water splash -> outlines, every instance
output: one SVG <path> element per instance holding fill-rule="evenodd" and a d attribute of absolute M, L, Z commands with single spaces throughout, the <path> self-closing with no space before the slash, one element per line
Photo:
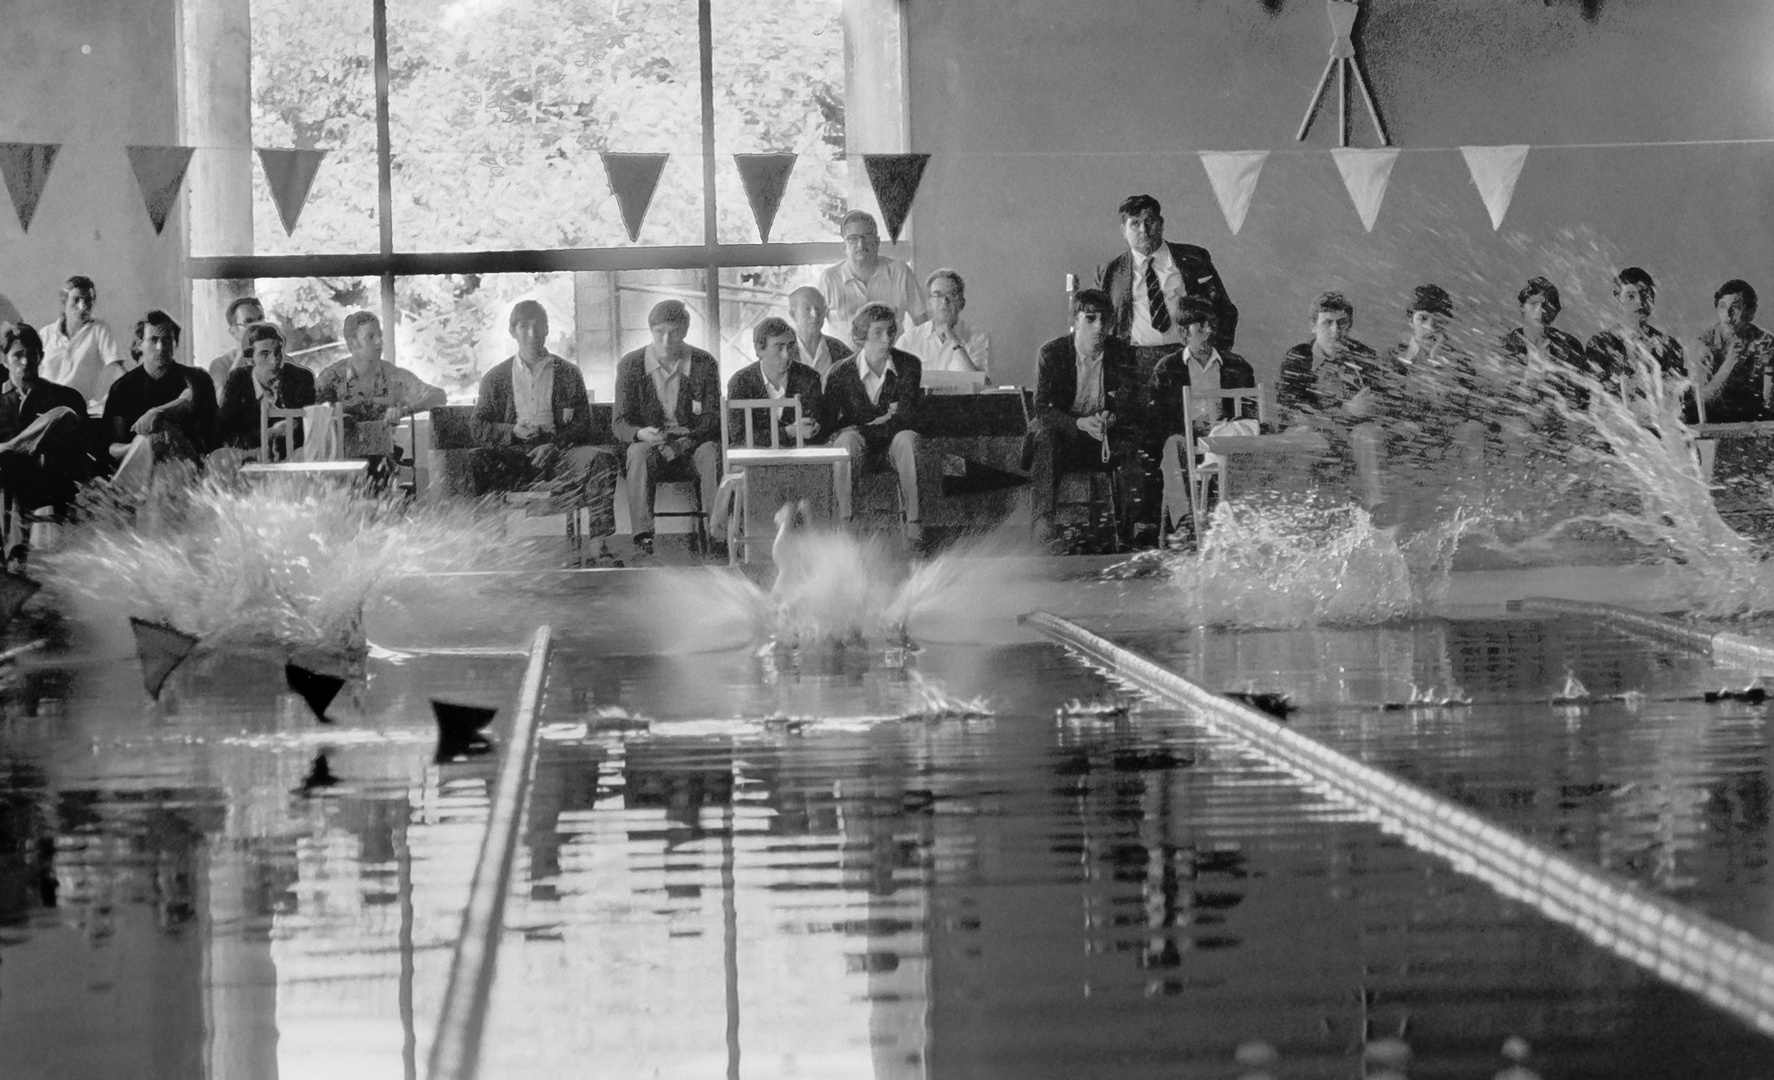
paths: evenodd
<path fill-rule="evenodd" d="M 361 616 L 364 600 L 390 578 L 415 573 L 511 568 L 513 552 L 501 539 L 497 523 L 478 515 L 475 507 L 405 509 L 334 486 L 230 488 L 212 480 L 185 491 L 163 493 L 134 516 L 100 515 L 66 549 L 43 557 L 47 582 L 72 594 L 105 603 L 121 603 L 128 614 L 165 622 L 199 636 L 206 646 L 278 645 L 351 652 L 363 647 Z"/>
<path fill-rule="evenodd" d="M 1328 506 L 1314 502 L 1243 503 L 1234 500 L 1217 507 L 1200 552 L 1169 557 L 1170 585 L 1182 594 L 1182 611 L 1192 624 L 1249 628 L 1283 628 L 1330 624 L 1364 625 L 1411 617 L 1427 611 L 1444 595 L 1454 549 L 1473 519 L 1461 509 L 1451 519 L 1402 540 L 1398 527 L 1378 528 L 1367 512 L 1355 506 Z"/>
<path fill-rule="evenodd" d="M 1002 542 L 986 539 L 961 544 L 927 561 L 910 561 L 879 538 L 826 527 L 797 530 L 794 545 L 778 548 L 784 564 L 764 574 L 769 586 L 724 568 L 650 572 L 647 596 L 636 612 L 651 625 L 647 638 L 668 651 L 698 651 L 731 643 L 736 628 L 765 649 L 888 648 L 903 648 L 923 619 L 966 614 L 990 597 L 1002 601 L 1009 564 L 997 557 L 1009 550 Z"/>

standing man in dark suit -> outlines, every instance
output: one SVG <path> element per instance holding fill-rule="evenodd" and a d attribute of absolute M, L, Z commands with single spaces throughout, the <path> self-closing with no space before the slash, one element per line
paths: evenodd
<path fill-rule="evenodd" d="M 1177 318 L 1184 297 L 1200 297 L 1213 306 L 1216 325 L 1215 347 L 1225 352 L 1233 349 L 1239 313 L 1229 296 L 1207 250 L 1198 246 L 1164 242 L 1164 222 L 1158 201 L 1150 195 L 1136 195 L 1125 200 L 1118 209 L 1128 249 L 1111 261 L 1105 269 L 1101 285 L 1115 307 L 1111 332 L 1139 349 L 1155 349 L 1160 357 L 1184 344 Z"/>
<path fill-rule="evenodd" d="M 473 419 L 477 447 L 470 457 L 476 491 L 549 490 L 554 511 L 569 512 L 585 506 L 591 513 L 586 538 L 606 537 L 614 532 L 614 493 L 617 466 L 612 451 L 596 443 L 607 441 L 607 433 L 594 431 L 589 400 L 581 373 L 575 365 L 546 349 L 550 323 L 545 309 L 535 300 L 521 300 L 512 308 L 507 327 L 517 346 L 516 354 L 491 368 L 481 379 Z"/>
<path fill-rule="evenodd" d="M 718 364 L 710 354 L 684 343 L 691 321 L 687 308 L 677 299 L 657 303 L 648 314 L 651 343 L 622 357 L 617 368 L 613 422 L 618 441 L 627 445 L 626 459 L 628 494 L 635 544 L 640 553 L 652 553 L 654 530 L 654 497 L 659 480 L 697 480 L 700 510 L 711 512 L 715 506 L 720 464 L 719 436 L 721 400 Z"/>
<path fill-rule="evenodd" d="M 1023 467 L 1030 472 L 1036 538 L 1046 544 L 1052 537 L 1058 478 L 1064 469 L 1085 466 L 1113 466 L 1123 474 L 1137 461 L 1138 428 L 1126 404 L 1136 394 L 1134 350 L 1110 332 L 1115 310 L 1107 292 L 1088 288 L 1073 295 L 1071 333 L 1049 341 L 1039 350 L 1035 407 L 1024 448 Z"/>
<path fill-rule="evenodd" d="M 852 320 L 852 337 L 860 353 L 836 366 L 826 383 L 827 430 L 837 432 L 831 442 L 849 452 L 852 464 L 852 487 L 865 470 L 881 468 L 885 459 L 898 474 L 904 511 L 906 541 L 915 548 L 923 541 L 916 467 L 919 437 L 914 428 L 921 391 L 921 362 L 915 355 L 891 347 L 900 330 L 897 312 L 886 304 L 866 304 Z M 851 515 L 851 493 L 840 492 L 840 516 L 847 521 Z"/>

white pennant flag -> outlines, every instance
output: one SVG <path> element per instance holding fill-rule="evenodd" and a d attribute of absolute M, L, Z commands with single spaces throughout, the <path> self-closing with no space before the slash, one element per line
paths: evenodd
<path fill-rule="evenodd" d="M 1332 150 L 1335 161 L 1366 230 L 1372 232 L 1391 174 L 1399 153 L 1396 149 L 1355 149 L 1343 148 Z"/>
<path fill-rule="evenodd" d="M 1240 231 L 1250 205 L 1261 169 L 1268 155 L 1268 151 L 1248 151 L 1222 152 L 1202 151 L 1199 155 L 1231 232 L 1235 235 Z"/>
<path fill-rule="evenodd" d="M 1515 187 L 1529 150 L 1529 145 L 1506 145 L 1502 146 L 1461 146 L 1460 150 L 1493 222 L 1494 231 L 1499 229 L 1512 199 Z"/>

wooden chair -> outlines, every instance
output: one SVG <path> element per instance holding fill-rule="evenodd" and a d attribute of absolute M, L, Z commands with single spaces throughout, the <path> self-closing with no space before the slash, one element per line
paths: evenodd
<path fill-rule="evenodd" d="M 301 408 L 278 408 L 268 397 L 261 400 L 259 461 L 263 464 L 273 463 L 273 426 L 284 420 L 299 421 L 305 416 L 305 410 Z M 344 444 L 344 418 L 342 409 L 333 408 L 329 433 L 333 452 L 326 460 L 336 460 L 342 456 Z M 285 439 L 285 461 L 293 456 L 289 439 Z M 305 441 L 314 437 L 314 432 L 305 432 Z"/>
<path fill-rule="evenodd" d="M 1195 404 L 1200 401 L 1232 401 L 1238 418 L 1244 418 L 1244 403 L 1253 401 L 1260 427 L 1272 424 L 1273 420 L 1267 384 L 1259 383 L 1253 387 L 1200 392 L 1186 386 L 1182 389 L 1182 406 L 1185 424 L 1192 424 Z M 1203 439 L 1191 439 L 1183 455 L 1187 479 L 1190 519 L 1198 539 L 1203 536 L 1207 521 L 1206 487 L 1210 474 L 1204 459 L 1211 452 Z M 1227 498 L 1227 463 L 1222 455 L 1214 464 L 1212 475 L 1217 481 L 1219 500 Z M 1167 506 L 1163 509 L 1168 514 L 1172 508 Z"/>
<path fill-rule="evenodd" d="M 774 533 L 763 525 L 763 519 L 751 521 L 754 494 L 764 501 L 771 492 L 787 498 L 805 491 L 824 504 L 828 499 L 834 516 L 841 486 L 849 483 L 849 454 L 840 447 L 806 446 L 804 437 L 796 433 L 793 446 L 783 446 L 781 425 L 775 422 L 775 410 L 785 410 L 791 427 L 803 417 L 799 398 L 764 398 L 760 399 L 725 399 L 722 404 L 723 494 L 731 490 L 735 505 L 728 519 L 728 547 L 730 563 L 747 558 L 750 545 L 773 543 Z M 771 409 L 769 447 L 757 447 L 756 410 Z M 741 409 L 744 419 L 744 445 L 730 446 L 732 413 Z M 795 474 L 807 470 L 829 470 L 830 486 L 808 484 L 808 477 Z"/>

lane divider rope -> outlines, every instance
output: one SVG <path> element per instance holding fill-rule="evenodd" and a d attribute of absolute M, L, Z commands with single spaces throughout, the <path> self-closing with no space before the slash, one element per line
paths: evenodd
<path fill-rule="evenodd" d="M 1774 644 L 1740 634 L 1710 631 L 1667 617 L 1638 611 L 1616 605 L 1549 597 L 1531 596 L 1509 604 L 1509 609 L 1532 613 L 1583 617 L 1621 631 L 1643 633 L 1669 643 L 1701 652 L 1721 664 L 1743 668 L 1759 674 L 1774 674 Z"/>
<path fill-rule="evenodd" d="M 536 752 L 538 719 L 551 647 L 551 628 L 543 624 L 533 635 L 511 734 L 505 744 L 488 817 L 428 1061 L 428 1080 L 473 1080 L 477 1073 L 503 921 L 504 907 Z"/>
<path fill-rule="evenodd" d="M 1415 847 L 1439 857 L 1510 898 L 1525 902 L 1551 920 L 1573 927 L 1597 945 L 1701 997 L 1767 1034 L 1774 1035 L 1774 945 L 1700 914 L 1614 874 L 1579 863 L 1553 849 L 1517 835 L 1472 812 L 1285 727 L 1264 713 L 1205 689 L 1150 660 L 1055 615 L 1037 611 L 1024 620 L 1104 670 L 1155 697 L 1187 708 L 1213 727 L 1236 736 L 1261 755 L 1307 781 L 1310 788 L 1356 808 Z"/>

